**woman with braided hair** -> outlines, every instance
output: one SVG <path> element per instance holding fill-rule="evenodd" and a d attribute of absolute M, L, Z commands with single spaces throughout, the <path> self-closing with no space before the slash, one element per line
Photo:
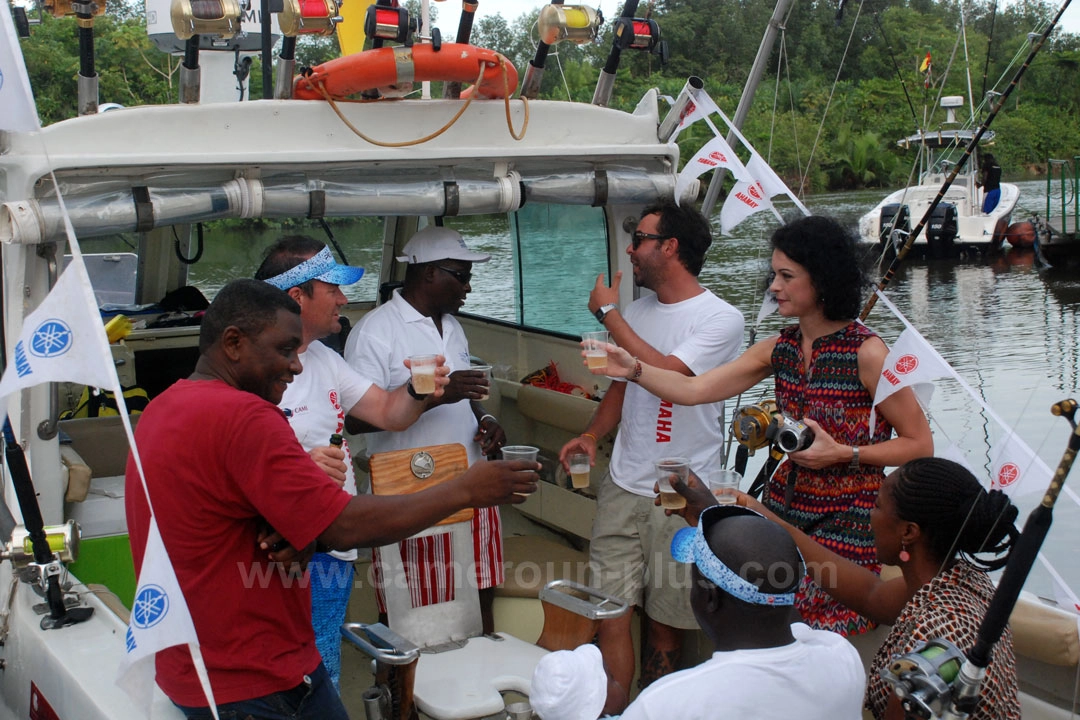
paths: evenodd
<path fill-rule="evenodd" d="M 607 368 L 595 372 L 638 382 L 647 391 L 679 405 L 710 403 L 734 397 L 767 377 L 774 376 L 778 408 L 785 417 L 804 422 L 814 433 L 812 445 L 790 454 L 769 480 L 761 498 L 770 509 L 832 551 L 873 571 L 879 568 L 870 531 L 869 516 L 885 469 L 934 452 L 930 427 L 911 389 L 905 388 L 878 404 L 876 428 L 871 432 L 874 393 L 889 349 L 875 333 L 856 319 L 869 288 L 853 235 L 831 217 L 813 216 L 798 219 L 774 231 L 769 290 L 775 295 L 780 316 L 796 321 L 773 337 L 757 342 L 737 359 L 697 376 L 687 376 L 641 363 L 625 351 L 610 344 Z M 838 603 L 808 579 L 796 595 L 796 608 L 808 626 L 854 636 L 873 627 L 870 621 Z"/>
<path fill-rule="evenodd" d="M 1018 510 L 1000 490 L 986 491 L 965 467 L 939 457 L 911 460 L 885 478 L 870 518 L 878 557 L 884 563 L 899 566 L 902 576 L 888 580 L 838 555 L 775 516 L 749 495 L 741 494 L 738 501 L 782 524 L 792 534 L 805 558 L 809 575 L 838 601 L 874 621 L 894 626 L 870 666 L 865 705 L 877 720 L 903 719 L 901 704 L 878 672 L 896 655 L 908 652 L 921 642 L 943 637 L 964 650 L 974 645 L 978 629 L 995 589 L 986 572 L 1003 567 L 1019 533 L 1014 525 Z M 994 648 L 973 720 L 1018 720 L 1020 716 L 1012 637 L 1008 629 Z"/>

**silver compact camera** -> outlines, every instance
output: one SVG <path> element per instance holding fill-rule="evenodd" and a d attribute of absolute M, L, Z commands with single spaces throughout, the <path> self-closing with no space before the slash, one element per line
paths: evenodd
<path fill-rule="evenodd" d="M 813 443 L 814 433 L 805 423 L 783 416 L 777 416 L 775 421 L 773 438 L 778 448 L 786 453 L 796 452 L 807 449 Z"/>

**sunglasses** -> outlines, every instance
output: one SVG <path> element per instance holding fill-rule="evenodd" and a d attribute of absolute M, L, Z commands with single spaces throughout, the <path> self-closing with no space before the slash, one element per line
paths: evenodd
<path fill-rule="evenodd" d="M 463 271 L 449 268 L 437 265 L 435 267 L 453 276 L 460 284 L 465 285 L 469 283 L 473 274 L 469 271 Z"/>
<path fill-rule="evenodd" d="M 669 238 L 670 236 L 661 235 L 639 231 L 634 231 L 632 234 L 632 246 L 634 250 L 637 250 L 642 242 L 646 240 L 650 240 L 663 241 Z"/>

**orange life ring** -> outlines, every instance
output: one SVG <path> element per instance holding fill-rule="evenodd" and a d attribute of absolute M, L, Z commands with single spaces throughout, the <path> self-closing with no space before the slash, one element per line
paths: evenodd
<path fill-rule="evenodd" d="M 293 98 L 311 100 L 324 99 L 320 86 L 334 99 L 344 98 L 371 89 L 413 82 L 434 81 L 476 82 L 482 62 L 486 66 L 482 82 L 471 91 L 480 97 L 501 98 L 515 91 L 518 83 L 518 73 L 512 63 L 500 53 L 466 44 L 444 43 L 438 52 L 429 44 L 377 48 L 331 60 L 312 68 L 310 73 L 298 76 L 294 81 Z"/>

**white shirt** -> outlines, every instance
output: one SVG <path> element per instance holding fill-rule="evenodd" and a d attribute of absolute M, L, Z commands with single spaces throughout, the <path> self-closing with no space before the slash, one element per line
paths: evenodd
<path fill-rule="evenodd" d="M 628 491 L 643 496 L 652 496 L 656 477 L 654 461 L 670 455 L 687 457 L 693 470 L 700 475 L 708 467 L 720 467 L 721 445 L 725 434 L 723 402 L 691 406 L 674 405 L 650 393 L 636 383 L 629 383 L 625 391 L 620 424 L 610 465 L 611 481 Z M 675 355 L 697 376 L 738 356 L 743 337 L 744 319 L 737 309 L 707 290 L 691 298 L 677 303 L 663 304 L 653 295 L 635 301 L 626 310 L 623 316 L 634 332 L 663 355 Z"/>
<path fill-rule="evenodd" d="M 470 366 L 470 356 L 467 338 L 459 322 L 450 314 L 441 317 L 443 334 L 439 333 L 432 319 L 421 314 L 395 290 L 391 299 L 365 316 L 349 335 L 345 350 L 345 359 L 354 369 L 388 390 L 395 389 L 409 381 L 410 371 L 402 364 L 405 359 L 414 354 L 443 354 L 450 371 L 467 370 Z M 469 465 L 482 458 L 479 444 L 474 441 L 478 424 L 469 401 L 463 400 L 452 404 L 440 405 L 426 411 L 414 424 L 404 431 L 367 434 L 368 449 L 370 454 L 435 444 L 460 443 L 467 449 Z"/>
<path fill-rule="evenodd" d="M 314 341 L 298 357 L 304 369 L 287 387 L 279 406 L 286 415 L 292 428 L 305 451 L 328 445 L 332 434 L 343 432 L 345 414 L 369 391 L 373 382 L 354 371 L 337 353 L 318 341 Z M 356 486 L 351 453 L 346 439 L 341 447 L 345 453 L 346 475 L 345 490 L 356 495 Z M 358 554 L 354 550 L 331 553 L 342 560 L 355 560 Z"/>
<path fill-rule="evenodd" d="M 715 720 L 752 718 L 756 720 L 860 720 L 865 682 L 865 674 L 857 651 L 844 637 L 831 632 L 812 629 L 800 622 L 791 626 L 795 641 L 782 647 L 718 652 L 702 664 L 661 678 L 645 689 L 621 716 L 621 720 Z"/>

